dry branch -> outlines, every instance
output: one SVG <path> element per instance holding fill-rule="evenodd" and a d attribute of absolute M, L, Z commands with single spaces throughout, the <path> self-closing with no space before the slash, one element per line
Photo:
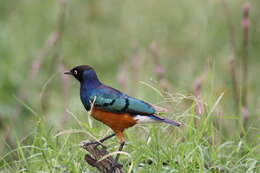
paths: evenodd
<path fill-rule="evenodd" d="M 112 166 L 115 161 L 112 156 L 107 157 L 104 159 L 100 161 L 99 160 L 105 156 L 109 154 L 105 147 L 103 147 L 100 149 L 94 145 L 88 145 L 89 142 L 92 142 L 90 141 L 82 141 L 80 145 L 84 149 L 91 154 L 86 154 L 85 157 L 85 161 L 90 165 L 93 167 L 97 168 L 101 173 L 111 173 Z M 113 173 L 124 173 L 124 172 L 121 165 L 118 163 L 115 164 L 118 165 L 114 170 Z"/>

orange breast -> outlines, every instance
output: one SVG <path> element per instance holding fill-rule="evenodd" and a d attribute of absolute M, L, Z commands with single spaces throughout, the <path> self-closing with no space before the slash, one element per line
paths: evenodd
<path fill-rule="evenodd" d="M 127 113 L 118 113 L 106 112 L 101 110 L 94 107 L 92 111 L 92 116 L 97 120 L 102 122 L 108 126 L 114 131 L 116 132 L 120 132 L 124 131 L 124 129 L 128 128 L 136 124 L 136 120 L 131 116 Z"/>

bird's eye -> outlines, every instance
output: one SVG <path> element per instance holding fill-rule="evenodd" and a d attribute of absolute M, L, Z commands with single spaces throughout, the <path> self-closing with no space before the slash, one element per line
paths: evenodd
<path fill-rule="evenodd" d="M 74 74 L 77 75 L 78 73 L 78 71 L 76 70 L 74 70 Z"/>

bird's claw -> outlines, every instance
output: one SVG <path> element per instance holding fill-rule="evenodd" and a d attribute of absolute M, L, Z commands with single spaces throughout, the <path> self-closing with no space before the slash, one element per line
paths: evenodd
<path fill-rule="evenodd" d="M 93 141 L 89 142 L 83 144 L 86 146 L 94 145 L 95 150 L 98 146 L 103 146 L 101 147 L 106 148 L 103 144 L 98 141 Z"/>
<path fill-rule="evenodd" d="M 94 147 L 96 150 L 98 146 L 102 146 L 103 149 L 107 149 L 105 148 L 107 147 L 102 144 L 98 142 L 97 143 Z"/>

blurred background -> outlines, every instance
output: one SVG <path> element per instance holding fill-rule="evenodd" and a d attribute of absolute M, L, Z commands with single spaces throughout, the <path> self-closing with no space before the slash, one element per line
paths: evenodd
<path fill-rule="evenodd" d="M 108 129 L 89 119 L 79 99 L 79 85 L 76 80 L 63 75 L 64 71 L 81 64 L 88 64 L 95 68 L 101 80 L 107 84 L 151 103 L 167 107 L 171 113 L 170 117 L 181 120 L 185 123 L 192 121 L 194 127 L 200 126 L 199 117 L 207 116 L 210 112 L 214 117 L 213 124 L 217 129 L 220 143 L 230 140 L 235 140 L 245 137 L 245 140 L 252 141 L 252 146 L 259 144 L 260 112 L 260 92 L 259 88 L 260 58 L 260 1 L 256 0 L 249 1 L 241 0 L 232 1 L 222 0 L 180 0 L 112 0 L 108 1 L 100 0 L 57 0 L 53 1 L 49 0 L 8 0 L 0 2 L 0 123 L 0 155 L 8 160 L 9 153 L 20 145 L 32 143 L 35 129 L 39 120 L 43 120 L 46 129 L 56 132 L 77 127 L 77 122 L 69 112 L 78 115 L 83 121 L 96 124 L 95 128 Z M 7 164 L 1 161 L 2 169 Z"/>

